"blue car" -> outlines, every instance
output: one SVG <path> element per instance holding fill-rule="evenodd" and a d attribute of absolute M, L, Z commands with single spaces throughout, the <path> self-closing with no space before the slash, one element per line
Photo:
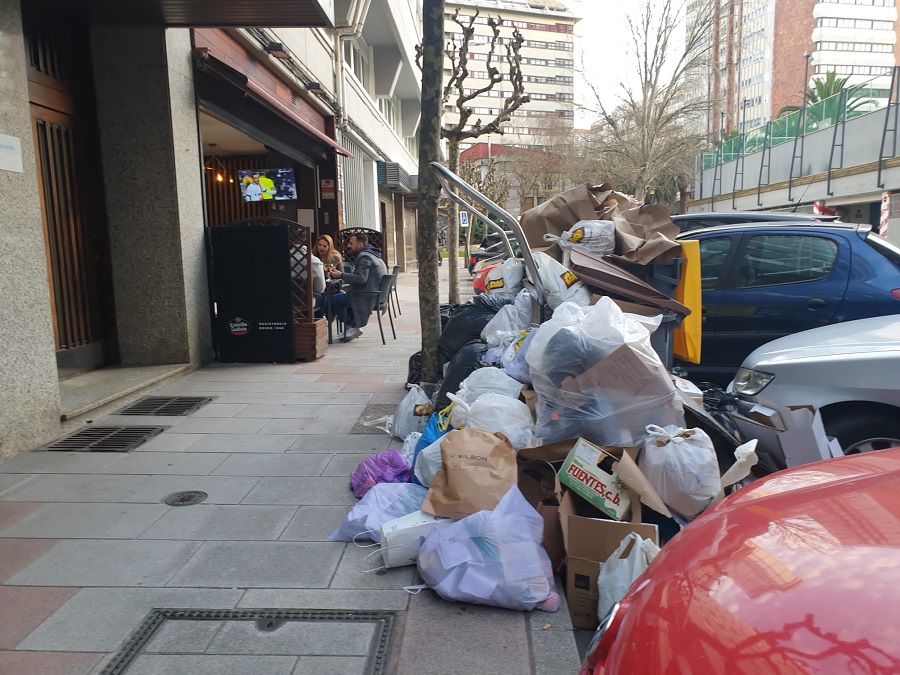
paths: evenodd
<path fill-rule="evenodd" d="M 700 365 L 680 363 L 693 381 L 727 384 L 748 355 L 759 346 L 783 336 L 818 327 L 851 320 L 900 313 L 900 250 L 873 231 L 871 226 L 846 223 L 806 224 L 782 223 L 727 225 L 685 232 L 678 238 L 700 240 L 703 310 L 703 339 Z"/>

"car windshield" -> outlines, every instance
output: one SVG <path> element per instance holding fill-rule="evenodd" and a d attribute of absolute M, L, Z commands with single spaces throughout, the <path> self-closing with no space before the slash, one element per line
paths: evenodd
<path fill-rule="evenodd" d="M 900 265 L 900 248 L 890 243 L 883 237 L 873 232 L 869 232 L 866 237 L 866 242 L 884 256 L 896 265 Z"/>

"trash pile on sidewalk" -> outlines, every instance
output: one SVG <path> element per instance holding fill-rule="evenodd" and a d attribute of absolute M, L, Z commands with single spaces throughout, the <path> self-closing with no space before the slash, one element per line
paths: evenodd
<path fill-rule="evenodd" d="M 419 383 L 420 355 L 410 358 L 409 392 L 395 412 L 391 432 L 404 446 L 367 458 L 351 476 L 352 490 L 361 499 L 332 537 L 335 541 L 376 542 L 383 568 L 416 564 L 424 583 L 445 599 L 523 610 L 555 611 L 560 606 L 555 574 L 562 573 L 574 626 L 592 629 L 670 538 L 749 475 L 757 460 L 754 441 L 744 443 L 704 408 L 702 391 L 670 373 L 673 350 L 683 359 L 699 359 L 699 249 L 673 241 L 678 229 L 661 206 L 641 206 L 607 186 L 573 189 L 524 214 L 516 235 L 525 259 L 511 257 L 490 272 L 485 292 L 464 305 L 443 307 L 439 349 L 446 373 L 435 389 Z"/>

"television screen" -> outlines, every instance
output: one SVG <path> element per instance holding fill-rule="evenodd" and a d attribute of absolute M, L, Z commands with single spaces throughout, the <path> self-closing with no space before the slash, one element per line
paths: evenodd
<path fill-rule="evenodd" d="M 255 202 L 271 200 L 297 200 L 297 194 L 295 177 L 293 168 L 283 168 L 279 169 L 243 170 L 238 170 L 239 183 L 243 200 L 247 202 Z"/>

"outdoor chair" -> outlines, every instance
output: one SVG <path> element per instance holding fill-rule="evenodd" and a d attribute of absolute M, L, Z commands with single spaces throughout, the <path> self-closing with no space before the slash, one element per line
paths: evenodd
<path fill-rule="evenodd" d="M 392 273 L 393 281 L 391 289 L 391 298 L 394 310 L 394 317 L 397 318 L 401 313 L 399 306 L 399 298 L 397 290 L 397 279 L 400 267 L 399 265 L 394 265 Z"/>
<path fill-rule="evenodd" d="M 373 311 L 377 318 L 382 341 L 383 345 L 386 345 L 381 316 L 386 313 L 390 321 L 391 328 L 395 341 L 397 338 L 390 309 L 391 297 L 391 293 L 395 279 L 394 275 L 384 274 L 380 281 L 380 289 L 378 292 L 354 291 L 350 293 L 357 293 L 367 295 L 377 296 L 377 300 L 376 305 Z"/>

